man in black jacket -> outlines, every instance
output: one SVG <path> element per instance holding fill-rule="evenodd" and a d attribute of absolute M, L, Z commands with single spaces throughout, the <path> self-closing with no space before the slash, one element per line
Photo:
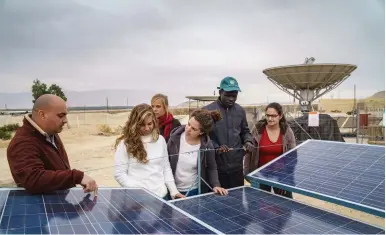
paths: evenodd
<path fill-rule="evenodd" d="M 252 143 L 252 136 L 248 127 L 245 110 L 239 105 L 235 103 L 237 99 L 238 92 L 241 92 L 237 80 L 232 77 L 225 77 L 221 82 L 220 87 L 218 87 L 220 95 L 218 100 L 204 107 L 205 109 L 212 110 L 220 110 L 222 116 L 222 120 L 216 122 L 210 135 L 210 137 L 216 150 L 216 161 L 218 169 L 219 180 L 223 188 L 231 188 L 244 185 L 243 164 L 243 159 L 245 154 L 245 150 L 250 152 L 255 151 L 254 145 Z"/>

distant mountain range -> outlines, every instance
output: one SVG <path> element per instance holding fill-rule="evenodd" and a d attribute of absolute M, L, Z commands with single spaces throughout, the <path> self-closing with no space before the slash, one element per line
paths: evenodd
<path fill-rule="evenodd" d="M 382 99 L 383 98 L 384 100 L 385 96 L 385 91 L 384 90 L 382 91 L 376 92 L 376 93 L 369 97 L 368 98 Z"/>
<path fill-rule="evenodd" d="M 147 90 L 143 91 L 133 90 L 94 90 L 90 91 L 64 91 L 67 98 L 67 103 L 69 107 L 87 107 L 91 106 L 98 107 L 107 105 L 107 99 L 109 106 L 120 106 L 125 107 L 130 106 L 134 106 L 141 103 L 150 103 L 151 97 L 158 92 Z M 0 109 L 31 109 L 33 105 L 32 100 L 32 92 L 22 92 L 20 93 L 0 93 Z M 186 101 L 185 96 L 181 93 L 173 92 L 163 93 L 169 97 L 169 103 L 171 106 L 180 104 L 182 102 Z"/>

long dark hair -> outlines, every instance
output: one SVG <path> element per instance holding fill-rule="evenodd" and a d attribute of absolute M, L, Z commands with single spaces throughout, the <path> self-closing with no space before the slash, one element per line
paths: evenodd
<path fill-rule="evenodd" d="M 279 126 L 282 133 L 283 134 L 285 134 L 287 130 L 288 126 L 287 122 L 283 113 L 283 109 L 281 105 L 278 103 L 275 102 L 268 104 L 265 109 L 266 112 L 269 108 L 271 108 L 275 109 L 278 114 L 278 115 L 282 115 L 282 117 L 279 121 Z M 264 128 L 267 124 L 267 119 L 264 119 Z"/>

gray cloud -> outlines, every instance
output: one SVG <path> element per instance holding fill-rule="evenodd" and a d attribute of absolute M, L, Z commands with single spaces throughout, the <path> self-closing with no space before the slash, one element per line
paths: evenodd
<path fill-rule="evenodd" d="M 271 0 L 219 1 L 148 1 L 58 0 L 54 1 L 46 0 L 25 1 L 19 0 L 0 0 L 0 92 L 16 92 L 29 90 L 33 78 L 40 78 L 48 83 L 56 83 L 68 90 L 111 89 L 119 88 L 130 89 L 146 89 L 153 86 L 168 91 L 178 90 L 196 94 L 211 94 L 223 76 L 235 76 L 245 88 L 244 98 L 259 102 L 266 101 L 265 97 L 276 93 L 275 97 L 288 100 L 287 96 L 272 85 L 261 71 L 268 67 L 302 63 L 305 57 L 314 56 L 319 63 L 352 63 L 358 65 L 358 70 L 337 89 L 348 90 L 355 84 L 363 89 L 362 93 L 375 91 L 385 86 L 384 31 L 384 2 L 353 0 L 348 5 L 346 0 L 307 1 Z"/>

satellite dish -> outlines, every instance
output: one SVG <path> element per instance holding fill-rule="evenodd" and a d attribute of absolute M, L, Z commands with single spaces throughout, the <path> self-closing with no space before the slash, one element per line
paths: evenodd
<path fill-rule="evenodd" d="M 275 84 L 278 88 L 297 99 L 303 112 L 307 112 L 311 110 L 311 103 L 318 98 L 330 91 L 334 89 L 347 79 L 357 67 L 356 65 L 348 64 L 314 64 L 315 60 L 314 56 L 309 58 L 306 58 L 304 64 L 285 66 L 268 68 L 262 71 L 271 82 Z"/>

